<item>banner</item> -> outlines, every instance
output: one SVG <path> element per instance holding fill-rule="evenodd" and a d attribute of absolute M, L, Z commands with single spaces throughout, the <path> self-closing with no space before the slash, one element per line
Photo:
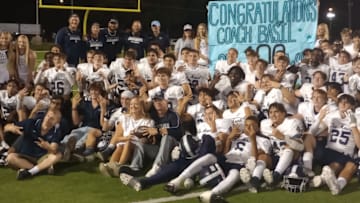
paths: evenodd
<path fill-rule="evenodd" d="M 210 68 L 213 74 L 216 61 L 222 59 L 226 59 L 226 55 L 229 48 L 236 48 L 239 52 L 239 61 L 246 62 L 244 51 L 249 47 L 257 51 L 262 59 L 272 63 L 272 57 L 276 50 L 284 50 L 289 58 L 292 64 L 301 60 L 302 56 L 302 51 L 307 48 L 313 48 L 315 43 L 317 26 L 318 14 L 317 0 L 239 0 L 235 1 L 210 1 L 208 5 L 209 54 L 211 62 Z"/>

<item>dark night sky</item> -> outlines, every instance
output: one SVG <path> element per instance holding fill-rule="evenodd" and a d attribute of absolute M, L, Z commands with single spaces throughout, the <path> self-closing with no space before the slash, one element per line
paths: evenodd
<path fill-rule="evenodd" d="M 152 19 L 158 19 L 161 21 L 163 30 L 169 33 L 172 38 L 177 38 L 182 33 L 182 24 L 189 22 L 194 25 L 196 25 L 201 22 L 206 22 L 206 10 L 207 0 L 142 0 L 142 13 L 97 12 L 93 11 L 90 12 L 88 23 L 98 21 L 101 25 L 105 26 L 107 21 L 110 17 L 115 17 L 119 19 L 121 28 L 124 28 L 128 26 L 133 19 L 140 19 L 143 23 L 143 27 L 147 30 Z M 0 21 L 4 23 L 35 23 L 35 0 L 18 0 L 14 1 L 7 1 L 7 8 L 15 10 L 15 15 L 6 15 L 5 12 L 0 12 Z M 326 12 L 329 7 L 334 7 L 337 16 L 333 22 L 333 39 L 339 38 L 339 33 L 342 28 L 348 25 L 348 0 L 321 0 L 321 3 L 319 17 L 319 23 L 322 22 L 328 23 L 326 16 Z M 68 10 L 40 9 L 40 23 L 42 26 L 48 33 L 55 32 L 61 27 L 67 25 L 67 18 L 71 11 Z M 352 29 L 360 29 L 360 21 L 356 20 L 357 13 L 360 9 L 360 0 L 353 0 L 352 13 Z M 74 11 L 82 16 L 85 11 Z M 104 1 L 112 1 L 110 0 L 101 0 Z"/>

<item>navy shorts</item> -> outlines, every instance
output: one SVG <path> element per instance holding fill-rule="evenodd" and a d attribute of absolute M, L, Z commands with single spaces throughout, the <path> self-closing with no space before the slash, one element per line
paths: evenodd
<path fill-rule="evenodd" d="M 324 155 L 321 163 L 323 164 L 321 165 L 328 165 L 335 162 L 336 163 L 338 163 L 344 166 L 347 162 L 351 162 L 355 163 L 355 160 L 351 157 L 349 156 L 331 149 L 325 148 L 324 151 Z"/>
<path fill-rule="evenodd" d="M 223 170 L 227 177 L 229 171 L 232 169 L 236 169 L 240 171 L 240 169 L 244 167 L 244 165 L 243 164 L 239 164 L 226 162 L 226 157 L 222 154 L 216 154 L 217 160 L 217 162 Z"/>

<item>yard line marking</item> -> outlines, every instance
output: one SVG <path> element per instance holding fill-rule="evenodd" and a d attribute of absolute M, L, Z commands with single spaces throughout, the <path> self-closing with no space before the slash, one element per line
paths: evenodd
<path fill-rule="evenodd" d="M 190 193 L 180 196 L 176 196 L 164 197 L 156 199 L 151 199 L 142 201 L 132 202 L 135 203 L 159 203 L 170 202 L 187 199 L 193 198 L 197 197 L 205 191 L 201 191 L 201 192 Z M 240 191 L 247 190 L 248 188 L 248 186 L 244 185 L 242 185 L 230 191 Z"/>

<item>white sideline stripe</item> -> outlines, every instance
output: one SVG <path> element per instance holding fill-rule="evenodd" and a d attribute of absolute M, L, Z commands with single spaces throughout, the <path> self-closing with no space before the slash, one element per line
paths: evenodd
<path fill-rule="evenodd" d="M 170 202 L 187 199 L 193 198 L 197 197 L 205 191 L 203 191 L 201 192 L 191 193 L 180 196 L 176 196 L 166 197 L 155 199 L 151 199 L 143 201 L 133 202 L 134 203 L 159 203 Z M 247 190 L 248 188 L 248 186 L 244 185 L 242 185 L 230 191 L 238 191 Z"/>

